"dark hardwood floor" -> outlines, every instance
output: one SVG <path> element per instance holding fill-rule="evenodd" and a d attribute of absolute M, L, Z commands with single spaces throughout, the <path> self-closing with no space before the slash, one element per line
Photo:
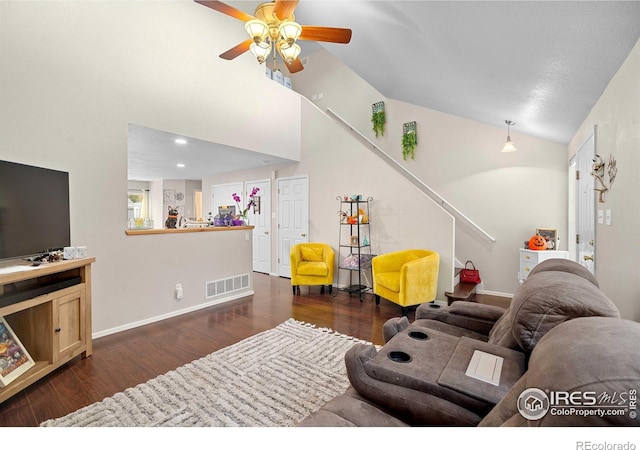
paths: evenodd
<path fill-rule="evenodd" d="M 377 307 L 372 294 L 364 294 L 362 303 L 357 296 L 342 292 L 320 294 L 320 287 L 302 287 L 300 296 L 293 296 L 289 279 L 254 273 L 254 295 L 94 340 L 92 356 L 84 359 L 78 358 L 28 388 L 0 405 L 0 426 L 36 426 L 45 420 L 62 416 L 157 376 L 262 331 L 272 328 L 290 318 L 324 327 L 378 344 L 383 344 L 382 326 L 388 318 L 400 316 L 400 307 L 383 299 Z M 413 322 L 414 311 L 410 309 L 408 319 Z"/>

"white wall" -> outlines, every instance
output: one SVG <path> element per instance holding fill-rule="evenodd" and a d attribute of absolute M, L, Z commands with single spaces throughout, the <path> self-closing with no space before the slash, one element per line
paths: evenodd
<path fill-rule="evenodd" d="M 390 171 L 387 165 L 330 118 L 307 100 L 302 101 L 302 146 L 300 163 L 275 168 L 279 177 L 288 177 L 296 175 L 307 175 L 309 179 L 309 241 L 326 242 L 337 251 L 340 229 L 338 212 L 341 208 L 336 197 L 358 193 L 374 199 L 370 208 L 371 234 L 370 239 L 373 254 L 385 253 L 401 248 L 427 248 L 440 252 L 441 260 L 437 299 L 446 300 L 444 292 L 450 290 L 454 264 L 453 246 L 454 230 L 451 216 L 442 212 L 434 202 L 418 192 L 412 184 L 395 171 Z M 274 167 L 207 177 L 203 181 L 203 185 L 208 185 L 270 177 Z M 272 245 L 272 272 L 277 271 L 277 257 L 289 257 L 289 255 L 278 255 L 277 236 L 277 180 L 272 180 L 272 206 L 276 216 L 272 223 L 274 238 Z M 339 284 L 346 284 L 346 275 L 343 271 Z"/>
<path fill-rule="evenodd" d="M 0 2 L 0 158 L 70 172 L 71 245 L 87 245 L 89 255 L 97 258 L 93 273 L 93 329 L 97 333 L 203 303 L 204 284 L 213 274 L 220 276 L 250 270 L 250 257 L 243 258 L 244 235 L 239 236 L 238 262 L 247 258 L 249 266 L 232 264 L 220 255 L 234 254 L 234 247 L 220 247 L 203 240 L 206 233 L 178 236 L 126 236 L 127 148 L 127 127 L 131 123 L 298 160 L 300 149 L 300 96 L 266 79 L 262 68 L 249 55 L 230 62 L 219 59 L 217 49 L 228 48 L 245 39 L 242 27 L 228 29 L 233 20 L 194 2 L 94 2 L 58 1 L 54 2 Z M 181 303 L 172 298 L 176 282 L 183 282 L 185 297 Z M 274 101 L 280 108 L 277 115 L 273 112 Z"/>
<path fill-rule="evenodd" d="M 494 244 L 457 220 L 455 257 L 462 262 L 470 258 L 480 270 L 485 291 L 510 294 L 518 287 L 519 248 L 535 233 L 536 228 L 558 228 L 562 249 L 566 249 L 567 223 L 567 173 L 566 146 L 519 134 L 516 127 L 511 127 L 511 136 L 519 151 L 505 155 L 500 151 L 508 133 L 503 123 L 493 126 L 386 98 L 326 51 L 321 50 L 309 55 L 309 62 L 304 71 L 292 75 L 294 88 L 310 99 L 322 94 L 314 103 L 321 109 L 331 108 L 361 133 L 401 163 L 406 168 L 496 239 Z M 403 161 L 401 150 L 402 124 L 417 121 L 418 139 L 414 160 Z M 385 102 L 387 120 L 384 136 L 376 138 L 371 125 L 371 105 L 379 101 Z M 414 189 L 406 191 L 419 206 L 424 201 Z M 403 233 L 402 227 L 388 231 L 397 234 Z M 516 110 L 504 114 L 517 114 Z"/>
<path fill-rule="evenodd" d="M 71 172 L 72 245 L 88 245 L 89 255 L 98 258 L 93 271 L 94 329 L 98 333 L 202 304 L 202 284 L 214 273 L 222 277 L 246 270 L 216 256 L 244 251 L 244 235 L 221 250 L 213 243 L 203 246 L 200 233 L 182 236 L 126 237 L 127 127 L 132 123 L 298 160 L 304 154 L 303 163 L 280 168 L 280 175 L 309 174 L 311 188 L 312 236 L 328 242 L 337 242 L 335 196 L 356 189 L 374 197 L 382 221 L 373 238 L 374 251 L 388 251 L 401 246 L 436 246 L 433 233 L 421 226 L 428 221 L 429 203 L 420 201 L 420 212 L 415 213 L 415 198 L 404 195 L 406 182 L 387 175 L 361 147 L 302 102 L 298 95 L 264 78 L 263 68 L 247 55 L 230 62 L 218 59 L 218 48 L 228 48 L 245 39 L 241 27 L 229 29 L 229 18 L 192 2 L 0 2 L 0 158 Z M 389 130 L 380 147 L 394 149 L 405 117 L 418 121 L 420 141 L 411 170 L 426 165 L 425 181 L 499 239 L 494 247 L 458 231 L 458 257 L 477 260 L 489 290 L 511 292 L 515 286 L 518 247 L 538 226 L 566 228 L 566 164 L 566 148 L 511 132 L 520 151 L 504 160 L 498 151 L 505 137 L 505 130 L 430 111 L 389 100 Z M 374 140 L 370 127 L 371 104 L 382 97 L 343 67 L 338 67 L 338 91 L 330 91 L 332 75 L 319 69 L 335 64 L 313 57 L 305 70 L 291 77 L 296 88 L 304 88 L 303 77 L 316 77 L 325 101 Z M 629 117 L 639 117 L 633 106 L 623 108 L 624 133 L 620 133 L 615 102 L 633 100 L 616 91 L 601 112 L 612 129 L 610 143 L 623 138 L 638 147 Z M 272 168 L 231 175 L 227 181 L 269 177 Z M 629 144 L 624 142 L 620 166 L 639 167 Z M 181 305 L 172 298 L 175 282 L 183 282 L 186 297 Z M 622 293 L 628 305 L 639 297 L 636 285 Z M 625 229 L 625 237 L 615 240 L 615 248 L 634 241 L 630 231 Z M 223 179 L 203 182 L 203 198 L 211 198 L 205 191 Z M 614 221 L 632 213 L 620 207 L 614 211 Z M 621 262 L 639 263 L 627 250 Z M 331 155 L 338 166 L 328 167 L 324 154 Z M 631 72 L 637 77 L 637 47 Z M 623 85 L 638 90 L 637 82 L 625 81 Z M 468 161 L 453 169 L 449 162 Z M 309 119 L 314 125 L 308 129 L 301 122 Z M 556 166 L 556 149 L 563 159 Z M 625 201 L 632 202 L 630 186 Z M 619 175 L 615 189 L 624 184 Z"/>
<path fill-rule="evenodd" d="M 605 203 L 597 203 L 597 209 L 611 210 L 612 218 L 611 226 L 596 224 L 596 276 L 603 290 L 619 308 L 623 318 L 640 321 L 640 278 L 637 273 L 640 262 L 640 253 L 638 244 L 638 231 L 640 223 L 640 203 L 637 196 L 640 191 L 640 178 L 638 174 L 640 167 L 640 40 L 638 42 L 612 80 L 570 143 L 568 152 L 569 160 L 576 153 L 591 131 L 596 125 L 596 153 L 602 156 L 606 162 L 611 154 L 617 161 L 618 173 L 613 185 L 607 194 Z"/>

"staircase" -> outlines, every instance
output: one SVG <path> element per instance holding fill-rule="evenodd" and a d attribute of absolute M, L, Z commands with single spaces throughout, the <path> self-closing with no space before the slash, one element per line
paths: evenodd
<path fill-rule="evenodd" d="M 453 302 L 461 300 L 464 301 L 475 301 L 476 293 L 476 289 L 477 285 L 473 283 L 464 283 L 460 282 L 460 273 L 462 270 L 462 268 L 456 268 L 455 272 L 454 285 L 455 286 L 453 292 L 445 292 L 445 296 L 447 297 L 448 305 L 451 305 Z"/>
<path fill-rule="evenodd" d="M 471 283 L 460 283 L 460 273 L 463 268 L 456 268 L 454 283 L 455 287 L 453 292 L 445 292 L 449 306 L 456 301 L 468 301 L 507 308 L 509 307 L 511 299 L 507 297 L 498 296 L 489 294 L 478 294 L 476 290 L 478 285 Z"/>
<path fill-rule="evenodd" d="M 496 243 L 496 239 L 465 215 L 426 184 L 392 156 L 381 148 L 360 132 L 329 107 L 326 111 L 328 116 L 333 118 L 355 138 L 372 151 L 415 186 L 421 192 L 431 199 L 453 222 L 454 230 L 461 226 L 473 230 L 486 240 Z M 456 269 L 455 280 L 447 279 L 446 286 L 455 286 L 454 292 L 444 292 L 450 304 L 458 300 L 473 301 L 477 302 L 480 300 L 475 298 L 476 292 L 476 285 L 459 282 L 459 269 Z M 455 241 L 452 246 L 453 250 L 451 261 L 446 262 L 455 265 Z"/>

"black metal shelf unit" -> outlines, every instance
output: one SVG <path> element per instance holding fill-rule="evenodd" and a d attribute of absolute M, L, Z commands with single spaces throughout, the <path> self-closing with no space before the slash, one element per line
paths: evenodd
<path fill-rule="evenodd" d="M 339 256 L 338 285 L 340 287 L 340 274 L 345 273 L 348 277 L 348 283 L 340 289 L 351 294 L 358 294 L 361 302 L 363 294 L 372 289 L 363 282 L 363 271 L 368 271 L 371 275 L 371 260 L 374 256 L 371 251 L 370 205 L 373 200 L 372 196 L 363 201 L 361 194 L 352 196 L 336 197 L 339 203 L 340 211 Z"/>

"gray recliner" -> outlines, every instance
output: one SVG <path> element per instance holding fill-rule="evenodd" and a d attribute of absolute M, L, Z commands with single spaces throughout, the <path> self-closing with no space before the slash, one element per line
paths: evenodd
<path fill-rule="evenodd" d="M 637 357 L 637 346 L 640 341 L 640 323 L 615 318 L 595 317 L 575 319 L 561 324 L 548 332 L 533 350 L 529 358 L 527 371 L 477 425 L 483 427 L 539 427 L 548 426 L 561 427 L 640 426 L 637 401 L 640 382 L 640 361 Z M 315 427 L 326 426 L 363 426 L 378 427 L 415 425 L 395 409 L 389 409 L 358 394 L 353 387 L 346 393 L 332 400 L 302 421 L 299 426 Z M 551 392 L 564 394 L 550 397 Z M 436 425 L 429 422 L 420 425 Z"/>
<path fill-rule="evenodd" d="M 433 304 L 420 305 L 417 309 L 414 324 L 460 337 L 464 336 L 519 350 L 531 350 L 537 340 L 547 331 L 562 322 L 573 318 L 596 315 L 611 316 L 619 316 L 618 310 L 599 288 L 597 280 L 586 268 L 570 260 L 562 259 L 549 259 L 536 266 L 530 273 L 527 279 L 516 291 L 508 309 L 470 302 L 458 301 L 449 306 L 441 306 Z M 406 317 L 391 318 L 383 325 L 383 334 L 385 342 L 410 324 Z M 520 337 L 512 334 L 512 320 L 514 313 L 518 319 Z"/>
<path fill-rule="evenodd" d="M 508 309 L 466 302 L 455 302 L 450 306 L 437 309 L 427 305 L 421 305 L 416 312 L 416 319 L 411 325 L 405 317 L 388 320 L 384 327 L 385 344 L 379 351 L 373 345 L 357 344 L 345 354 L 345 361 L 352 390 L 343 401 L 343 407 L 357 403 L 372 406 L 409 425 L 450 425 L 477 426 L 522 379 L 528 369 L 532 352 L 545 335 L 563 323 L 586 317 L 608 317 L 620 322 L 618 309 L 598 288 L 591 274 L 576 263 L 551 261 L 529 276 L 517 290 Z M 472 378 L 467 373 L 474 357 L 482 359 L 482 353 L 498 356 L 502 365 L 498 383 Z"/>

